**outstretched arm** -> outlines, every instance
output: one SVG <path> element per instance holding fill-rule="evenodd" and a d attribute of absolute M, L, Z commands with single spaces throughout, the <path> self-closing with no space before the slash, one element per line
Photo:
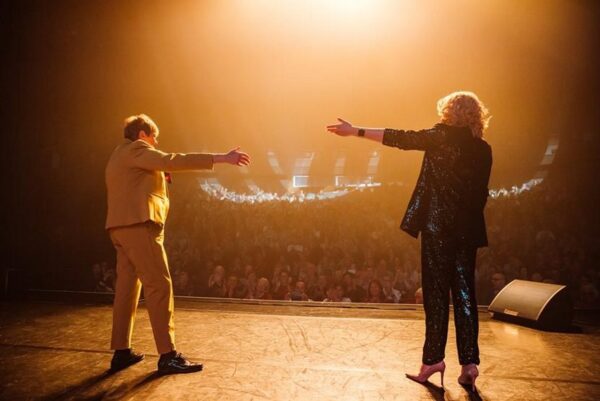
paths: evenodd
<path fill-rule="evenodd" d="M 442 125 L 437 124 L 435 128 L 415 131 L 411 130 L 398 130 L 386 128 L 373 128 L 355 127 L 350 123 L 338 117 L 339 123 L 327 126 L 328 131 L 340 136 L 360 136 L 377 142 L 387 146 L 394 147 L 405 150 L 426 150 L 438 146 L 443 142 L 445 134 L 443 129 L 439 128 Z"/>
<path fill-rule="evenodd" d="M 384 128 L 377 128 L 355 127 L 350 123 L 338 117 L 339 124 L 327 125 L 327 130 L 330 132 L 340 136 L 360 136 L 377 142 L 382 144 L 384 133 Z"/>
<path fill-rule="evenodd" d="M 132 158 L 134 166 L 144 169 L 162 171 L 186 171 L 212 169 L 214 164 L 225 163 L 240 166 L 247 166 L 250 162 L 249 154 L 239 151 L 239 147 L 223 154 L 195 153 L 169 153 L 163 152 L 147 144 L 143 141 L 136 141 L 135 147 L 132 151 Z"/>

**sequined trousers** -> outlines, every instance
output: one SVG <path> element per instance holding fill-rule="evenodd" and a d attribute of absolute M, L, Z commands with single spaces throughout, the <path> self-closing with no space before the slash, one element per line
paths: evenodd
<path fill-rule="evenodd" d="M 454 308 L 454 315 L 459 363 L 463 365 L 472 363 L 479 364 L 478 331 L 478 323 L 477 304 L 475 294 L 475 265 L 477 248 L 457 239 L 437 236 L 429 233 L 422 233 L 421 251 L 423 300 L 426 320 L 426 336 L 423 352 L 422 363 L 429 365 L 437 363 L 444 359 L 448 332 L 449 312 L 449 299 L 451 291 Z"/>

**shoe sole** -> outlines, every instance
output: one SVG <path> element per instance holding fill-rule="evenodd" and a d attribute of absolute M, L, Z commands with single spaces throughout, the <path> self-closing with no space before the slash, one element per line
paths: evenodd
<path fill-rule="evenodd" d="M 162 370 L 158 369 L 157 372 L 160 375 L 181 374 L 185 374 L 201 372 L 203 370 L 203 366 L 200 366 L 200 367 L 192 369 L 184 370 Z"/>

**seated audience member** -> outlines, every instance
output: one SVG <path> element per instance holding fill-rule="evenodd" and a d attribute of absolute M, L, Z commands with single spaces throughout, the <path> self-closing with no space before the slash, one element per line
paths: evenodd
<path fill-rule="evenodd" d="M 96 291 L 103 292 L 114 292 L 115 285 L 116 279 L 116 272 L 114 268 L 109 267 L 108 262 L 103 262 L 100 264 L 101 272 L 101 278 L 96 287 Z"/>
<path fill-rule="evenodd" d="M 369 284 L 368 288 L 368 292 L 363 302 L 372 303 L 383 303 L 388 302 L 385 297 L 382 286 L 379 280 L 373 278 Z"/>
<path fill-rule="evenodd" d="M 308 292 L 309 298 L 314 301 L 321 301 L 327 296 L 326 291 L 328 284 L 328 276 L 325 274 L 318 275 L 317 283 L 310 288 Z"/>
<path fill-rule="evenodd" d="M 492 275 L 491 280 L 491 293 L 489 297 L 488 298 L 488 304 L 494 299 L 506 284 L 506 280 L 504 274 L 500 272 L 497 272 Z"/>
<path fill-rule="evenodd" d="M 352 302 L 360 302 L 366 297 L 366 293 L 362 287 L 357 285 L 355 279 L 355 275 L 350 272 L 345 272 L 342 279 L 342 284 L 344 292 L 344 296 L 350 298 Z"/>
<path fill-rule="evenodd" d="M 225 274 L 225 270 L 223 266 L 218 265 L 213 269 L 213 274 L 209 277 L 208 284 L 207 296 L 212 297 L 226 297 L 226 287 L 224 279 Z"/>
<path fill-rule="evenodd" d="M 285 270 L 281 270 L 279 276 L 279 281 L 278 286 L 274 289 L 273 294 L 273 299 L 280 300 L 285 300 L 289 299 L 289 273 Z"/>
<path fill-rule="evenodd" d="M 174 293 L 181 296 L 189 296 L 193 295 L 194 289 L 188 273 L 184 270 L 177 269 L 173 273 L 173 281 Z"/>
<path fill-rule="evenodd" d="M 270 285 L 268 279 L 264 277 L 262 277 L 258 280 L 253 296 L 252 300 L 253 299 L 269 300 L 273 298 L 272 297 L 270 293 Z"/>
<path fill-rule="evenodd" d="M 247 272 L 246 278 L 242 280 L 239 281 L 241 281 L 241 285 L 246 289 L 246 293 L 245 297 L 249 299 L 255 298 L 254 297 L 254 293 L 256 290 L 257 281 L 256 274 L 254 271 L 249 271 L 251 272 Z"/>
<path fill-rule="evenodd" d="M 246 286 L 242 283 L 240 281 L 237 276 L 231 274 L 228 278 L 226 288 L 226 298 L 245 298 L 246 294 Z"/>
<path fill-rule="evenodd" d="M 304 281 L 302 280 L 297 280 L 295 284 L 294 289 L 290 292 L 289 297 L 290 300 L 295 301 L 308 301 L 309 299 L 307 294 L 306 293 L 306 285 Z"/>
<path fill-rule="evenodd" d="M 382 282 L 383 289 L 383 293 L 386 299 L 386 302 L 395 303 L 399 303 L 401 298 L 401 292 L 393 287 L 393 281 L 389 275 L 384 275 Z"/>
<path fill-rule="evenodd" d="M 343 294 L 343 290 L 342 285 L 338 283 L 339 284 L 331 283 L 327 288 L 326 292 L 328 296 L 321 302 L 351 302 L 350 298 L 344 297 Z"/>

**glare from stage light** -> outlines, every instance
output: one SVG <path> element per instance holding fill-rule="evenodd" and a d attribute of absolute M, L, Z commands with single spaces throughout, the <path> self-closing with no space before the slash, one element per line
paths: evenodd
<path fill-rule="evenodd" d="M 200 183 L 200 188 L 210 196 L 217 199 L 237 203 L 249 203 L 251 204 L 269 202 L 286 202 L 290 203 L 310 201 L 334 199 L 348 194 L 359 189 L 363 189 L 366 187 L 347 188 L 331 191 L 322 191 L 317 193 L 311 192 L 306 193 L 302 191 L 296 192 L 289 192 L 282 195 L 275 193 L 265 192 L 256 187 L 252 188 L 254 193 L 250 194 L 241 194 L 227 189 L 215 180 L 206 180 Z"/>
<path fill-rule="evenodd" d="M 503 188 L 499 189 L 491 190 L 489 192 L 490 197 L 494 199 L 502 197 L 508 197 L 517 196 L 525 192 L 530 190 L 536 186 L 542 183 L 543 179 L 541 178 L 534 178 L 524 183 L 520 186 L 513 186 L 509 189 Z"/>
<path fill-rule="evenodd" d="M 368 189 L 372 190 L 383 187 L 381 183 L 373 181 L 373 177 L 368 177 L 363 181 L 353 183 L 344 176 L 335 176 L 335 190 L 328 190 L 324 189 L 318 192 L 305 192 L 299 189 L 307 186 L 304 180 L 308 180 L 308 176 L 294 176 L 292 180 L 282 180 L 282 185 L 288 188 L 287 192 L 283 194 L 263 191 L 253 180 L 245 180 L 247 186 L 251 192 L 250 194 L 238 193 L 224 187 L 216 178 L 200 179 L 199 182 L 200 188 L 211 197 L 236 203 L 260 203 L 276 201 L 279 202 L 283 201 L 291 203 L 298 202 L 334 199 L 347 195 L 358 190 L 363 190 Z M 492 199 L 518 196 L 542 183 L 543 179 L 536 178 L 528 181 L 519 186 L 514 186 L 509 189 L 503 188 L 490 190 L 489 194 Z"/>
<path fill-rule="evenodd" d="M 325 8 L 333 14 L 335 14 L 339 17 L 344 18 L 349 18 L 360 19 L 380 8 L 383 1 L 379 0 L 322 0 L 315 5 Z"/>

